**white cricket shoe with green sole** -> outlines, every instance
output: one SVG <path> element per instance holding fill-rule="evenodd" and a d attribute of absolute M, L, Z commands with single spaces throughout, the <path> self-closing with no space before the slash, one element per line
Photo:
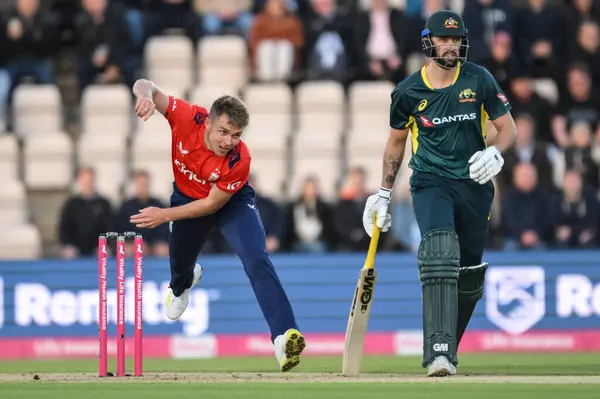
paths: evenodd
<path fill-rule="evenodd" d="M 169 288 L 166 300 L 166 304 L 165 308 L 167 317 L 172 320 L 177 320 L 184 312 L 189 304 L 190 290 L 200 281 L 202 277 L 203 271 L 202 267 L 197 263 L 194 268 L 194 274 L 192 286 L 184 291 L 179 297 L 175 297 L 172 292 L 171 288 Z"/>
<path fill-rule="evenodd" d="M 304 336 L 296 329 L 289 329 L 283 334 L 276 337 L 274 344 L 276 357 L 282 372 L 288 371 L 297 366 L 300 362 L 300 356 L 306 346 Z"/>

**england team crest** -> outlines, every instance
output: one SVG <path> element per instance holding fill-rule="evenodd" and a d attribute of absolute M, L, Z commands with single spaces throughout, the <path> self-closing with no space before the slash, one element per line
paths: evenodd
<path fill-rule="evenodd" d="M 543 268 L 536 266 L 529 267 L 506 267 L 488 268 L 485 286 L 486 316 L 493 323 L 510 334 L 518 335 L 527 331 L 542 319 L 545 313 L 545 274 Z"/>

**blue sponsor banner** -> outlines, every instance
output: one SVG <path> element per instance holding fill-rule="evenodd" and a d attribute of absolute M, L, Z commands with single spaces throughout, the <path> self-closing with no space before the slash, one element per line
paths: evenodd
<path fill-rule="evenodd" d="M 486 278 L 485 296 L 478 306 L 469 328 L 480 330 L 497 330 L 517 334 L 533 329 L 577 329 L 600 328 L 600 251 L 583 252 L 549 252 L 487 253 L 486 259 L 490 264 Z M 0 337 L 67 336 L 94 336 L 98 330 L 98 271 L 96 258 L 70 261 L 55 260 L 0 262 Z M 201 284 L 192 291 L 190 306 L 181 319 L 175 322 L 165 319 L 164 300 L 170 275 L 167 259 L 144 259 L 144 334 L 182 334 L 193 336 L 204 334 L 264 333 L 268 330 L 242 266 L 237 258 L 229 256 L 200 258 L 205 271 Z M 290 297 L 301 329 L 307 332 L 345 332 L 349 308 L 360 268 L 364 261 L 364 254 L 332 254 L 328 255 L 278 255 L 273 257 L 279 275 Z M 416 330 L 421 329 L 421 289 L 414 255 L 385 253 L 377 256 L 376 263 L 378 275 L 369 327 L 370 331 Z M 116 276 L 114 259 L 109 259 L 109 333 L 113 333 L 116 316 Z M 128 327 L 131 334 L 133 317 L 133 260 L 127 259 L 126 307 Z"/>

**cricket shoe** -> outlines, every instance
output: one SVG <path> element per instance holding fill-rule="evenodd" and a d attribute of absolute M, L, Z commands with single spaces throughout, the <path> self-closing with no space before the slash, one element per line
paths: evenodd
<path fill-rule="evenodd" d="M 284 372 L 288 371 L 297 366 L 300 362 L 300 356 L 306 346 L 304 336 L 296 329 L 289 329 L 284 334 L 277 336 L 274 342 L 275 352 L 277 360 L 280 366 L 281 371 Z"/>
<path fill-rule="evenodd" d="M 456 367 L 450 363 L 450 361 L 444 356 L 437 356 L 431 363 L 428 370 L 428 377 L 443 377 L 457 374 L 456 373 Z"/>
<path fill-rule="evenodd" d="M 203 271 L 202 267 L 197 263 L 194 268 L 193 274 L 193 279 L 192 286 L 184 291 L 179 297 L 175 297 L 170 287 L 168 293 L 166 300 L 166 304 L 165 308 L 167 317 L 172 320 L 177 320 L 184 312 L 189 304 L 190 290 L 200 281 L 202 277 Z"/>

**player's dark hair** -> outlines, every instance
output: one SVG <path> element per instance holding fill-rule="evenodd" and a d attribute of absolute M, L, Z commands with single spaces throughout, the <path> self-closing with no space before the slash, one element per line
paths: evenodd
<path fill-rule="evenodd" d="M 227 116 L 232 124 L 241 129 L 247 127 L 249 123 L 249 113 L 244 103 L 238 98 L 228 95 L 224 95 L 215 100 L 212 105 L 210 111 L 210 118 L 214 121 L 222 115 L 227 115 Z"/>

